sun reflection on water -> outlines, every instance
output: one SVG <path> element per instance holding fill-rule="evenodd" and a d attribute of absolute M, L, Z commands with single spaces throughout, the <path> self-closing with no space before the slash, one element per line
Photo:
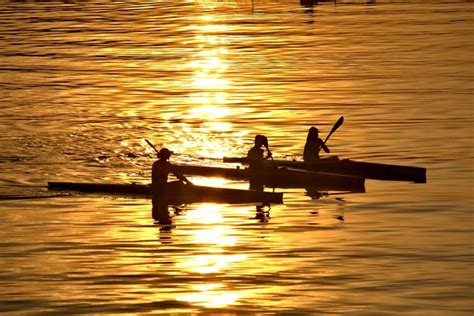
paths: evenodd
<path fill-rule="evenodd" d="M 180 128 L 184 135 L 179 144 L 180 150 L 193 153 L 202 157 L 221 157 L 231 152 L 238 137 L 228 137 L 233 135 L 233 125 L 230 119 L 242 111 L 228 105 L 234 102 L 229 101 L 232 84 L 230 77 L 225 74 L 230 66 L 227 59 L 229 40 L 224 34 L 230 27 L 226 25 L 215 23 L 215 17 L 207 13 L 198 18 L 199 23 L 192 26 L 196 34 L 193 43 L 199 50 L 194 59 L 188 62 L 185 67 L 192 75 L 189 81 L 190 90 L 186 102 L 189 106 L 183 115 L 186 120 L 193 120 L 193 125 L 186 121 L 181 123 Z M 210 308 L 223 307 L 236 304 L 246 292 L 234 288 L 224 282 L 216 282 L 215 280 L 245 264 L 249 259 L 247 254 L 236 254 L 234 250 L 229 250 L 239 244 L 238 234 L 235 228 L 227 223 L 226 218 L 222 214 L 222 206 L 213 204 L 204 204 L 186 211 L 185 220 L 193 224 L 193 228 L 188 231 L 190 242 L 193 246 L 194 255 L 181 257 L 176 265 L 179 270 L 191 275 L 199 275 L 202 282 L 187 285 L 188 291 L 176 300 Z M 205 181 L 218 181 L 212 184 L 221 185 L 222 179 L 207 180 Z M 242 136 L 248 132 L 241 129 L 237 135 Z"/>
<path fill-rule="evenodd" d="M 231 153 L 238 139 L 234 135 L 234 125 L 232 121 L 233 117 L 249 111 L 231 105 L 242 102 L 230 96 L 233 86 L 232 77 L 227 73 L 231 65 L 229 61 L 229 53 L 230 37 L 226 34 L 231 27 L 216 21 L 216 17 L 206 11 L 196 18 L 196 23 L 189 27 L 195 35 L 189 44 L 193 45 L 197 51 L 188 62 L 183 65 L 183 72 L 192 74 L 186 82 L 190 90 L 185 100 L 187 106 L 182 115 L 185 121 L 178 123 L 170 122 L 174 130 L 181 135 L 177 145 L 181 147 L 183 151 L 202 157 L 220 158 Z M 239 136 L 246 135 L 246 130 L 240 130 Z"/>
<path fill-rule="evenodd" d="M 183 260 L 176 263 L 178 269 L 189 274 L 208 275 L 215 280 L 215 276 L 224 274 L 229 270 L 235 269 L 235 265 L 239 265 L 249 259 L 247 255 L 241 254 L 229 253 L 226 248 L 235 246 L 238 242 L 237 234 L 232 226 L 226 224 L 226 220 L 221 213 L 221 206 L 214 204 L 202 204 L 196 208 L 188 211 L 186 215 L 186 219 L 199 229 L 190 230 L 190 242 L 197 247 L 195 255 L 183 257 Z M 177 298 L 178 300 L 208 307 L 224 307 L 230 305 L 235 304 L 242 294 L 230 288 L 224 283 L 219 283 L 213 282 L 207 283 L 202 283 L 189 285 L 191 292 Z"/>
<path fill-rule="evenodd" d="M 220 308 L 235 304 L 241 295 L 235 292 L 230 292 L 225 290 L 221 284 L 200 284 L 195 286 L 194 287 L 195 293 L 191 294 L 178 298 L 178 301 L 183 301 L 196 304 L 201 305 L 208 308 Z"/>

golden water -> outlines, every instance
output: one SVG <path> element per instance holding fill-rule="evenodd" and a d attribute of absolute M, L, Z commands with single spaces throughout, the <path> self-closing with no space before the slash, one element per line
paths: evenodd
<path fill-rule="evenodd" d="M 244 156 L 257 133 L 268 135 L 275 158 L 300 158 L 308 127 L 317 126 L 324 137 L 342 114 L 346 120 L 327 143 L 335 155 L 367 161 L 427 167 L 428 183 L 423 185 L 367 181 L 365 194 L 332 195 L 313 201 L 300 189 L 285 190 L 285 205 L 272 205 L 269 218 L 256 218 L 255 205 L 191 204 L 173 218 L 174 228 L 165 231 L 151 219 L 149 200 L 92 196 L 72 196 L 40 199 L 0 200 L 0 311 L 24 313 L 50 312 L 63 313 L 267 313 L 391 315 L 409 314 L 468 315 L 472 312 L 472 137 L 472 61 L 473 9 L 471 1 L 378 1 L 373 6 L 360 1 L 325 3 L 313 8 L 301 7 L 298 1 L 187 1 L 106 2 L 1 2 L 0 21 L 0 195 L 20 197 L 47 196 L 46 181 L 148 182 L 153 155 L 144 138 L 177 152 L 172 161 L 215 165 L 221 156 Z M 246 183 L 194 178 L 197 183 L 246 188 Z"/>

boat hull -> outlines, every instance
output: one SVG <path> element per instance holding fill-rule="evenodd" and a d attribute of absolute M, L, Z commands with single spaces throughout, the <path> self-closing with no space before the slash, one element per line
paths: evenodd
<path fill-rule="evenodd" d="M 332 158 L 328 158 L 312 163 L 306 163 L 302 161 L 276 160 L 271 163 L 280 166 L 311 171 L 332 173 L 335 174 L 348 175 L 370 179 L 392 181 L 405 181 L 419 183 L 426 183 L 426 168 L 376 163 L 363 162 L 346 159 L 340 160 Z M 247 164 L 246 157 L 224 157 L 223 162 L 240 163 Z"/>
<path fill-rule="evenodd" d="M 178 182 L 172 182 L 168 184 L 167 193 L 166 197 L 157 197 L 163 201 L 170 204 L 177 204 L 203 202 L 230 203 L 252 203 L 256 202 L 271 203 L 283 203 L 283 193 L 255 191 L 256 190 L 244 190 L 225 188 L 210 187 L 194 185 L 184 185 Z M 136 184 L 113 184 L 91 183 L 57 182 L 48 182 L 48 190 L 54 190 L 73 191 L 87 193 L 98 193 L 118 195 L 126 195 L 147 197 L 151 197 L 151 189 L 150 185 Z"/>
<path fill-rule="evenodd" d="M 250 180 L 251 187 L 254 184 L 270 187 L 279 188 L 311 188 L 321 190 L 345 191 L 358 192 L 365 192 L 365 179 L 360 177 L 348 176 L 344 175 L 300 170 L 294 170 L 290 168 L 282 167 L 273 167 L 255 171 L 249 169 L 212 167 L 208 166 L 184 165 L 175 165 L 176 169 L 180 172 L 186 175 L 196 175 L 210 177 L 221 177 L 229 179 L 244 180 Z"/>

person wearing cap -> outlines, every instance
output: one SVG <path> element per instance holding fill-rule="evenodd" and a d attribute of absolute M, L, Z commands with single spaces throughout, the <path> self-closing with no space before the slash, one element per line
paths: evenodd
<path fill-rule="evenodd" d="M 306 143 L 304 149 L 303 158 L 305 163 L 310 163 L 318 161 L 320 159 L 319 152 L 323 149 L 327 153 L 331 152 L 327 146 L 326 146 L 322 139 L 319 138 L 319 130 L 315 127 L 311 127 L 308 132 Z"/>
<path fill-rule="evenodd" d="M 254 146 L 248 151 L 247 156 L 247 160 L 250 169 L 256 170 L 264 168 L 264 161 L 272 157 L 272 153 L 269 149 L 268 140 L 266 136 L 259 134 L 255 136 L 254 142 Z M 264 158 L 264 151 L 262 148 L 262 146 L 266 148 L 267 154 Z"/>
<path fill-rule="evenodd" d="M 188 185 L 193 185 L 185 176 L 178 172 L 174 166 L 168 161 L 173 152 L 163 147 L 156 156 L 160 159 L 153 163 L 152 170 L 152 182 L 151 186 L 153 210 L 152 211 L 153 218 L 156 218 L 164 224 L 170 224 L 166 222 L 169 220 L 168 207 L 166 202 L 166 198 L 168 179 L 168 175 L 171 173 L 175 175 L 180 181 Z M 168 217 L 164 216 L 168 213 Z"/>

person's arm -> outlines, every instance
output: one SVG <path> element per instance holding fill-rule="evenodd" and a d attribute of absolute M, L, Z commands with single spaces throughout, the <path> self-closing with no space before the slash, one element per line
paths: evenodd
<path fill-rule="evenodd" d="M 269 148 L 268 140 L 266 136 L 263 136 L 263 145 L 266 149 L 267 150 L 267 154 L 265 158 L 263 159 L 266 160 L 270 158 L 272 158 L 273 160 L 272 154 Z"/>
<path fill-rule="evenodd" d="M 176 170 L 176 169 L 172 164 L 171 167 L 171 171 L 178 179 L 186 184 L 191 185 L 193 185 L 193 183 L 182 174 Z"/>
<path fill-rule="evenodd" d="M 326 153 L 330 153 L 330 149 L 323 143 L 325 142 L 321 142 L 321 147 Z"/>
<path fill-rule="evenodd" d="M 264 159 L 266 160 L 270 158 L 272 158 L 272 153 L 267 146 L 266 150 L 267 148 L 267 154 L 265 158 Z"/>

